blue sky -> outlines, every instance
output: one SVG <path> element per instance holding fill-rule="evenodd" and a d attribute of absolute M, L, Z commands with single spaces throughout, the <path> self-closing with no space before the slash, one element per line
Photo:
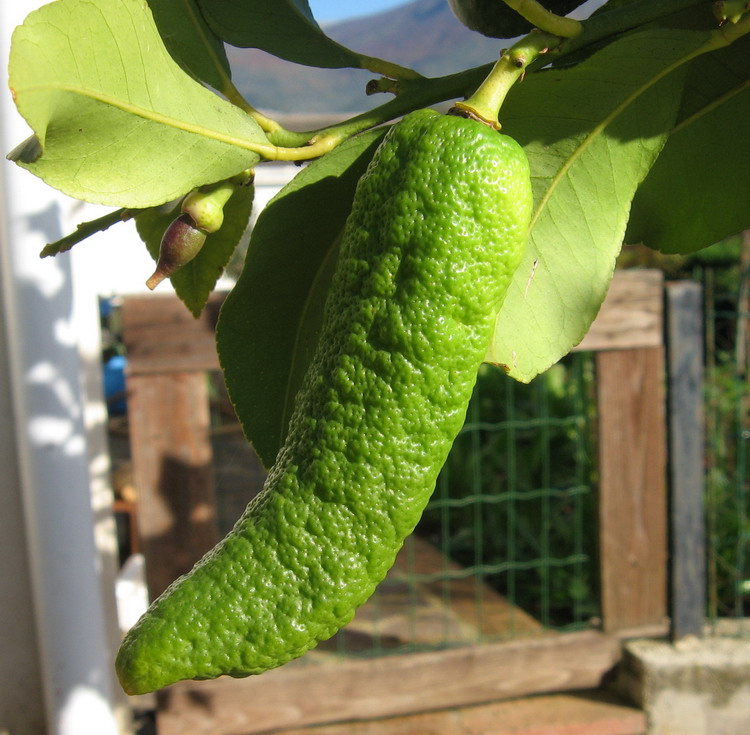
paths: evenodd
<path fill-rule="evenodd" d="M 309 0 L 310 6 L 318 22 L 327 22 L 357 16 L 370 14 L 385 10 L 405 3 L 408 0 L 357 0 L 353 2 L 349 0 Z"/>

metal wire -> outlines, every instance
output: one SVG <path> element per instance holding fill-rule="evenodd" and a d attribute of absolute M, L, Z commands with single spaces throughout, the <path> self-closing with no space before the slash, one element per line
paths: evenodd
<path fill-rule="evenodd" d="M 748 489 L 748 443 L 750 439 L 750 397 L 747 347 L 750 318 L 747 309 L 750 274 L 741 268 L 734 276 L 725 266 L 721 268 L 704 267 L 695 274 L 704 286 L 706 352 L 706 510 L 708 545 L 708 621 L 715 627 L 721 626 L 723 633 L 734 632 L 740 635 L 750 635 L 748 620 L 750 613 L 750 493 Z"/>

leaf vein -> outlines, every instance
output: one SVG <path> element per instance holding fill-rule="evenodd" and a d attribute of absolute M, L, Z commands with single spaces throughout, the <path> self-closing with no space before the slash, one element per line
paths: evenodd
<path fill-rule="evenodd" d="M 746 79 L 743 83 L 719 96 L 683 120 L 677 125 L 673 129 L 671 133 L 673 135 L 683 129 L 694 123 L 701 118 L 717 109 L 722 105 L 725 104 L 737 96 L 750 89 L 750 79 Z"/>
<path fill-rule="evenodd" d="M 636 88 L 619 104 L 585 135 L 552 179 L 550 185 L 533 213 L 530 228 L 532 230 L 562 179 L 584 152 L 605 130 L 620 115 L 644 93 L 662 79 L 701 52 L 701 49 L 691 51 L 668 65 Z"/>
<path fill-rule="evenodd" d="M 88 90 L 74 85 L 62 84 L 55 84 L 42 87 L 27 87 L 23 91 L 27 93 L 44 92 L 53 89 L 57 91 L 75 94 L 106 104 L 143 119 L 169 127 L 213 140 L 217 142 L 255 152 L 264 147 L 269 147 L 255 141 L 215 130 L 200 124 L 181 120 L 169 114 L 146 108 L 135 103 L 121 101 L 109 95 L 96 91 Z"/>

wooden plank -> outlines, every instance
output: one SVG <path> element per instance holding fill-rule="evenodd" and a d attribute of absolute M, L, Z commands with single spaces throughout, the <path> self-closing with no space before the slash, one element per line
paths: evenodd
<path fill-rule="evenodd" d="M 127 375 L 219 370 L 215 341 L 215 329 L 220 308 L 226 295 L 222 293 L 214 293 L 199 319 L 195 319 L 183 304 L 173 295 L 149 295 L 141 297 L 129 297 L 124 300 L 122 310 L 123 339 L 128 360 Z"/>
<path fill-rule="evenodd" d="M 604 691 L 584 692 L 542 695 L 447 710 L 416 714 L 393 718 L 381 718 L 358 723 L 350 722 L 274 731 L 274 735 L 642 735 L 648 730 L 645 713 Z"/>
<path fill-rule="evenodd" d="M 704 465 L 703 358 L 704 354 L 702 292 L 699 283 L 681 282 L 667 285 L 667 329 L 669 376 L 668 383 L 671 555 L 671 635 L 675 641 L 690 635 L 701 636 L 705 619 L 706 583 L 706 535 L 704 509 L 705 478 Z"/>
<path fill-rule="evenodd" d="M 332 722 L 351 721 L 437 710 L 553 691 L 596 688 L 620 658 L 620 644 L 613 638 L 597 632 L 582 632 L 524 642 L 520 641 L 365 660 L 345 660 L 331 665 L 311 666 L 302 661 L 244 680 L 223 679 L 209 682 L 182 682 L 162 691 L 157 722 L 159 735 L 248 735 L 274 729 Z"/>
<path fill-rule="evenodd" d="M 137 491 L 138 528 L 141 548 L 146 558 L 147 582 L 152 599 L 177 577 L 188 571 L 195 562 L 217 542 L 209 413 L 206 377 L 203 373 L 177 373 L 168 375 L 136 375 L 128 377 L 128 394 L 134 481 Z"/>
<path fill-rule="evenodd" d="M 664 372 L 663 347 L 599 352 L 597 356 L 600 488 L 599 509 L 600 561 L 602 587 L 602 609 L 604 629 L 609 632 L 662 622 L 666 615 L 667 526 L 666 521 L 666 437 L 663 382 Z"/>
<path fill-rule="evenodd" d="M 123 329 L 128 358 L 128 374 L 220 369 L 214 342 L 214 331 L 220 308 L 227 294 L 217 293 L 212 296 L 206 309 L 199 319 L 194 319 L 181 302 L 172 295 L 152 295 L 125 298 L 122 311 Z M 650 270 L 616 271 L 606 299 L 585 338 L 575 349 L 580 350 L 618 349 L 660 345 L 662 338 L 662 276 L 660 271 Z"/>
<path fill-rule="evenodd" d="M 579 351 L 592 351 L 661 346 L 663 338 L 663 274 L 657 270 L 627 270 L 616 271 L 605 300 L 595 320 L 583 340 L 574 350 Z"/>

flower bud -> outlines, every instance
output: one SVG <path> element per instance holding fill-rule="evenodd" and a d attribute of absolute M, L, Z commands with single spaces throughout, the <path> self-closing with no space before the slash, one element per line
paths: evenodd
<path fill-rule="evenodd" d="M 160 283 L 196 257 L 206 241 L 206 232 L 196 227 L 195 223 L 189 214 L 183 213 L 170 224 L 162 237 L 156 270 L 146 282 L 147 287 L 152 290 Z"/>

